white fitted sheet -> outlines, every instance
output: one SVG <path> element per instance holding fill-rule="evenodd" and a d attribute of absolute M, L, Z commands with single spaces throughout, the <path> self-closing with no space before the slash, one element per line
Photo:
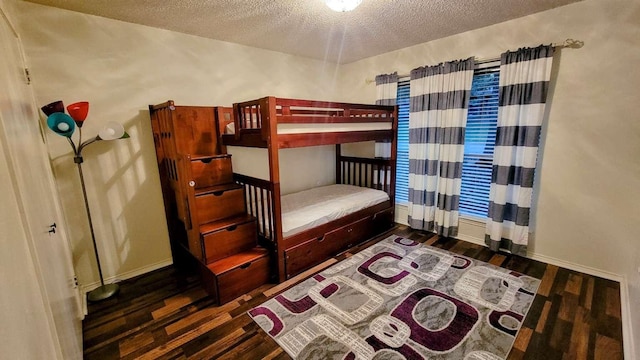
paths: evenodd
<path fill-rule="evenodd" d="M 389 200 L 388 194 L 383 191 L 349 185 L 335 184 L 302 191 L 282 196 L 282 218 L 283 236 L 286 237 L 331 221 L 360 210 Z"/>
<path fill-rule="evenodd" d="M 332 123 L 330 124 L 278 124 L 277 133 L 283 135 L 287 134 L 308 133 L 344 132 L 381 130 L 389 130 L 393 126 L 389 123 L 340 123 L 338 124 Z M 232 122 L 226 125 L 224 132 L 226 134 L 235 134 L 235 124 Z M 252 123 L 252 128 L 257 128 L 257 124 L 254 120 Z"/>

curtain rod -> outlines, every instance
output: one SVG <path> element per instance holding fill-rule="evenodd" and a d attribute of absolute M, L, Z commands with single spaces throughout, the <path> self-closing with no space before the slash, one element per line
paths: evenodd
<path fill-rule="evenodd" d="M 584 46 L 584 41 L 567 38 L 564 42 L 560 43 L 553 43 L 552 46 L 557 49 L 566 48 L 578 49 Z M 499 61 L 501 57 L 496 57 L 494 58 L 480 59 L 476 59 L 476 64 L 484 64 Z M 410 77 L 410 74 L 400 74 L 397 78 L 403 78 Z M 369 79 L 365 79 L 365 83 L 368 84 L 375 83 L 375 80 Z"/>

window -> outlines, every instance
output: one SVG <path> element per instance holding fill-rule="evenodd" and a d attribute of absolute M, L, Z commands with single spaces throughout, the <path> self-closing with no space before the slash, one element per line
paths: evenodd
<path fill-rule="evenodd" d="M 410 80 L 398 81 L 397 94 L 398 116 L 398 135 L 397 152 L 396 175 L 396 184 L 395 201 L 398 203 L 408 203 L 409 157 L 409 120 L 410 98 L 409 88 Z"/>
<path fill-rule="evenodd" d="M 466 129 L 461 192 L 459 210 L 461 214 L 475 216 L 483 218 L 487 216 L 489 193 L 491 178 L 493 154 L 496 134 L 499 94 L 499 64 L 483 64 L 475 71 L 471 91 Z M 398 140 L 396 182 L 396 203 L 408 203 L 408 178 L 409 162 L 408 158 L 409 140 L 409 113 L 410 105 L 409 80 L 398 82 L 397 102 L 398 108 Z"/>
<path fill-rule="evenodd" d="M 487 217 L 492 170 L 492 164 L 496 134 L 499 98 L 499 66 L 493 66 L 482 69 L 477 69 L 474 74 L 469 104 L 465 137 L 464 156 L 462 174 L 462 182 L 459 209 L 460 214 L 483 217 Z"/>

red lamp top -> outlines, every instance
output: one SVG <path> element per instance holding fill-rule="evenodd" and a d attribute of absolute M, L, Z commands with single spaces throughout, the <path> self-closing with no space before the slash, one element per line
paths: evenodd
<path fill-rule="evenodd" d="M 89 107 L 89 103 L 85 101 L 81 102 L 77 102 L 67 106 L 67 110 L 69 114 L 75 121 L 78 127 L 82 127 L 83 122 L 86 118 L 88 113 Z"/>

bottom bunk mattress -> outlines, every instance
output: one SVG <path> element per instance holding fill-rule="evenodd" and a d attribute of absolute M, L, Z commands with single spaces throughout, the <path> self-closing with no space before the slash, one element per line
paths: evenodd
<path fill-rule="evenodd" d="M 282 222 L 283 236 L 287 237 L 312 228 L 366 208 L 389 200 L 388 194 L 383 191 L 369 188 L 339 184 L 335 184 L 306 190 L 282 196 L 281 206 L 282 212 Z"/>

